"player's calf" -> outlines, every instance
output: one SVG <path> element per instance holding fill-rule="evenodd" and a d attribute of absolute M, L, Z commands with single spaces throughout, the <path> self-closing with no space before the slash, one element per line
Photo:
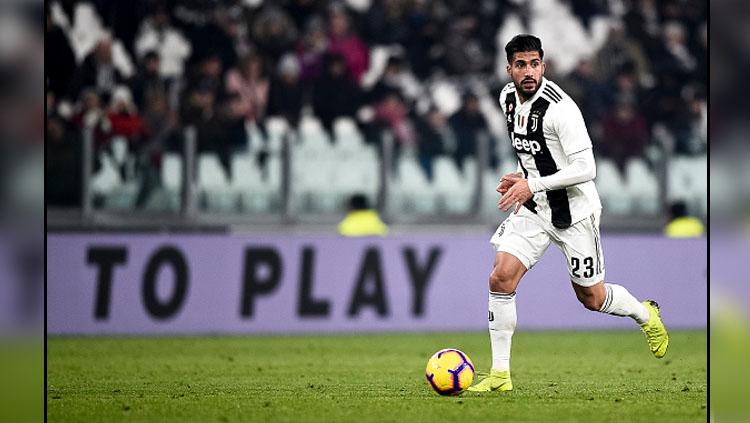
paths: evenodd
<path fill-rule="evenodd" d="M 577 298 L 586 309 L 593 311 L 601 311 L 606 299 L 606 290 L 603 282 L 600 282 L 590 287 L 585 287 L 578 285 L 573 281 L 573 285 Z"/>
<path fill-rule="evenodd" d="M 579 300 L 587 309 L 617 316 L 629 317 L 635 320 L 639 324 L 645 323 L 649 318 L 648 310 L 623 286 L 602 281 L 589 287 L 584 287 L 573 283 L 574 289 Z"/>
<path fill-rule="evenodd" d="M 586 309 L 593 311 L 601 311 L 604 300 L 600 298 L 593 296 L 589 296 L 579 299 Z"/>

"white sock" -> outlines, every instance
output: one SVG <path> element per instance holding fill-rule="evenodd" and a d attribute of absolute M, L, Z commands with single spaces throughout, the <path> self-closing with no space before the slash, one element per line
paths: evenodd
<path fill-rule="evenodd" d="M 489 292 L 489 330 L 491 343 L 492 357 L 492 370 L 501 371 L 506 371 L 510 369 L 510 365 L 511 339 L 515 329 L 517 320 L 515 298 L 515 292 L 509 294 Z"/>
<path fill-rule="evenodd" d="M 627 316 L 633 318 L 637 323 L 642 324 L 649 320 L 649 315 L 648 311 L 635 297 L 631 295 L 627 289 L 620 285 L 605 283 L 606 297 L 602 306 L 600 312 L 618 316 Z"/>

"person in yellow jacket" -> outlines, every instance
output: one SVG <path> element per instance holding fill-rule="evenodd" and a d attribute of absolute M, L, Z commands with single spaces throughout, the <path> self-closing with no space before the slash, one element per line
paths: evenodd
<path fill-rule="evenodd" d="M 370 208 L 366 197 L 361 194 L 354 194 L 349 201 L 349 211 L 345 218 L 339 223 L 338 228 L 339 234 L 352 237 L 361 236 L 383 236 L 387 234 L 388 228 L 386 224 L 382 222 L 376 210 Z"/>
<path fill-rule="evenodd" d="M 705 231 L 703 223 L 700 219 L 688 215 L 686 205 L 683 201 L 679 201 L 672 204 L 670 208 L 670 213 L 671 221 L 664 227 L 664 232 L 667 237 L 674 238 L 691 238 L 704 236 L 703 235 Z"/>

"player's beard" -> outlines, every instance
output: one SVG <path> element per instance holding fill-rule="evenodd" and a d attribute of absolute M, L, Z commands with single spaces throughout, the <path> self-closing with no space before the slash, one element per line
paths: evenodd
<path fill-rule="evenodd" d="M 533 78 L 525 78 L 519 83 L 515 85 L 518 92 L 522 94 L 524 98 L 528 99 L 535 95 L 538 90 L 540 86 L 540 81 L 538 81 Z M 533 87 L 529 84 L 524 83 L 528 81 L 533 81 Z M 526 86 L 531 87 L 527 90 Z"/>

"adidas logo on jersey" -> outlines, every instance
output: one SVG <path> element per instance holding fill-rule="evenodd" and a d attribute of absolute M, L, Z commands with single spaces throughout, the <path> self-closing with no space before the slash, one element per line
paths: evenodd
<path fill-rule="evenodd" d="M 513 140 L 513 147 L 519 152 L 524 152 L 529 153 L 533 155 L 541 151 L 541 146 L 539 142 L 534 140 L 530 140 L 522 138 L 516 136 Z"/>

